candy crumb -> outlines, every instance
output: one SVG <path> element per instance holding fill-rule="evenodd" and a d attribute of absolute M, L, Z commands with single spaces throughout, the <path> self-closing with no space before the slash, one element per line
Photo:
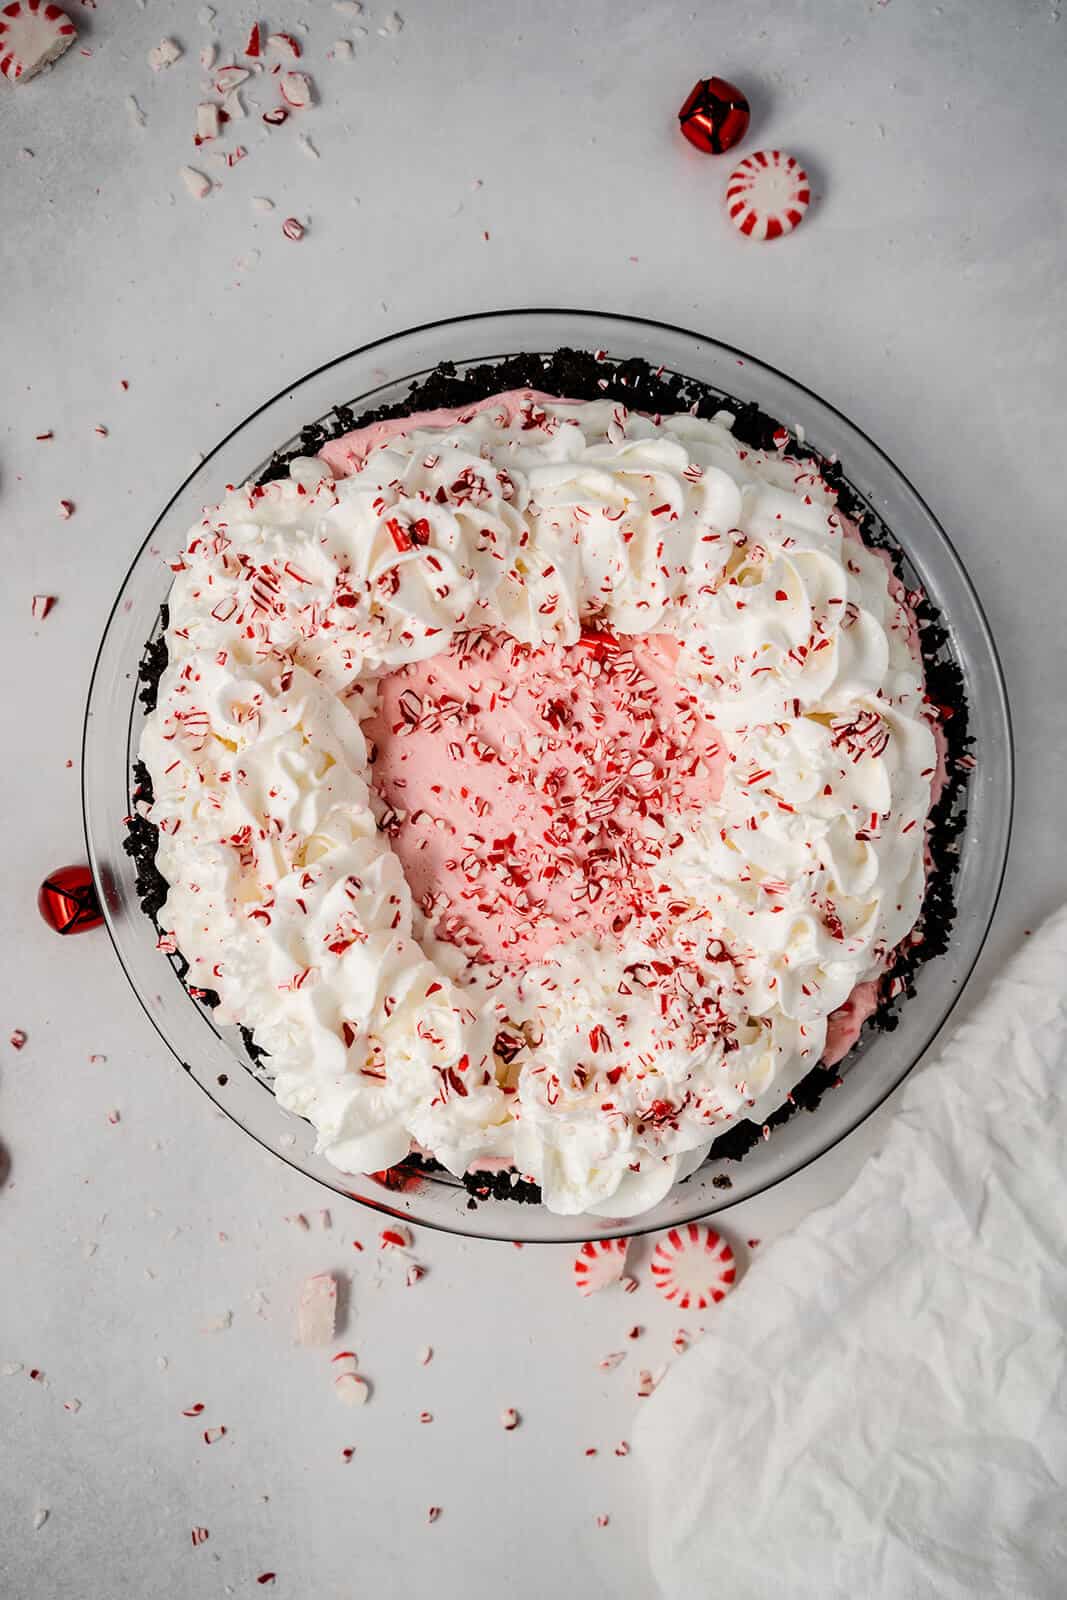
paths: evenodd
<path fill-rule="evenodd" d="M 429 1506 L 427 1516 L 428 1523 L 433 1524 L 440 1518 L 442 1508 L 438 1506 Z"/>
<path fill-rule="evenodd" d="M 28 1035 L 23 1029 L 14 1029 L 11 1034 L 9 1040 L 11 1047 L 17 1051 L 21 1051 L 27 1042 Z"/>
<path fill-rule="evenodd" d="M 297 1326 L 297 1342 L 305 1346 L 319 1346 L 328 1344 L 334 1337 L 336 1321 L 337 1279 L 330 1272 L 308 1276 L 302 1287 L 298 1309 Z"/>
<path fill-rule="evenodd" d="M 428 1365 L 434 1356 L 433 1348 L 429 1346 L 424 1346 L 418 1351 L 417 1358 L 420 1365 Z"/>
<path fill-rule="evenodd" d="M 68 520 L 73 515 L 75 508 L 74 502 L 67 499 L 61 499 L 58 503 L 58 514 L 61 519 Z"/>
<path fill-rule="evenodd" d="M 500 1420 L 502 1425 L 506 1431 L 513 1431 L 519 1426 L 521 1418 L 518 1412 L 513 1408 L 506 1408 L 501 1414 Z"/>
<path fill-rule="evenodd" d="M 33 1527 L 35 1531 L 40 1530 L 48 1520 L 50 1515 L 50 1509 L 42 1507 L 36 1510 L 33 1517 Z"/>
<path fill-rule="evenodd" d="M 182 166 L 179 170 L 179 175 L 187 191 L 193 199 L 201 200 L 209 194 L 212 188 L 211 180 L 202 172 L 189 166 Z"/>
<path fill-rule="evenodd" d="M 183 52 L 181 48 L 173 39 L 165 38 L 158 45 L 149 51 L 147 59 L 149 64 L 153 71 L 159 71 L 168 68 L 181 58 Z"/>
<path fill-rule="evenodd" d="M 37 594 L 32 596 L 31 610 L 33 618 L 37 620 L 43 620 L 50 612 L 56 602 L 56 596 Z"/>

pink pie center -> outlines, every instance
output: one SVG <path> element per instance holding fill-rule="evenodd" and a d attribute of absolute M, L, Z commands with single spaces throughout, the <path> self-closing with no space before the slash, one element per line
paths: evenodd
<path fill-rule="evenodd" d="M 672 847 L 672 821 L 701 809 L 721 793 L 725 755 L 713 726 L 675 674 L 678 643 L 668 636 L 620 637 L 589 630 L 575 645 L 528 648 L 500 631 L 483 629 L 457 634 L 447 652 L 382 678 L 380 710 L 363 727 L 373 746 L 372 782 L 387 809 L 383 822 L 415 898 L 438 936 L 460 947 L 474 963 L 501 962 L 514 971 L 542 958 L 556 943 L 583 935 L 616 938 L 635 922 L 656 922 L 670 915 L 670 896 L 651 870 Z"/>

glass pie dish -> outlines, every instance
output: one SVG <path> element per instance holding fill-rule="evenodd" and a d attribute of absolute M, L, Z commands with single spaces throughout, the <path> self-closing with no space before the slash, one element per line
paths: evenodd
<path fill-rule="evenodd" d="M 784 375 L 720 342 L 656 322 L 581 311 L 494 312 L 430 324 L 369 344 L 312 372 L 265 403 L 228 435 L 179 487 L 139 550 L 112 608 L 90 685 L 83 742 L 83 800 L 87 846 L 112 942 L 134 991 L 154 1025 L 183 1068 L 233 1121 L 274 1154 L 342 1196 L 425 1226 L 486 1238 L 552 1242 L 648 1232 L 711 1214 L 769 1188 L 824 1155 L 877 1107 L 916 1064 L 945 1023 L 978 957 L 995 910 L 1007 855 L 1012 808 L 1013 770 L 1010 718 L 999 661 L 980 605 L 952 544 L 916 491 L 871 440 L 823 401 Z M 125 819 L 133 810 L 133 769 L 145 713 L 138 696 L 138 667 L 146 642 L 156 636 L 172 576 L 167 564 L 206 505 L 218 501 L 226 486 L 259 476 L 276 452 L 295 447 L 301 430 L 343 404 L 356 414 L 404 400 L 410 387 L 446 361 L 461 371 L 525 352 L 548 354 L 563 347 L 604 353 L 610 361 L 636 358 L 699 383 L 735 405 L 754 404 L 842 470 L 843 479 L 875 528 L 902 551 L 905 582 L 928 595 L 947 634 L 943 650 L 961 672 L 977 759 L 966 779 L 966 823 L 957 838 L 956 917 L 947 949 L 918 968 L 915 993 L 901 1007 L 893 1031 L 867 1031 L 839 1068 L 840 1085 L 824 1096 L 813 1114 L 799 1112 L 737 1162 L 712 1158 L 650 1211 L 621 1222 L 554 1214 L 540 1206 L 477 1198 L 446 1171 L 415 1173 L 398 1187 L 380 1177 L 343 1174 L 315 1151 L 312 1126 L 279 1106 L 265 1077 L 254 1069 L 237 1028 L 218 1026 L 210 1009 L 185 990 L 176 960 L 158 952 L 155 929 L 138 904 L 134 864 L 124 851 Z"/>

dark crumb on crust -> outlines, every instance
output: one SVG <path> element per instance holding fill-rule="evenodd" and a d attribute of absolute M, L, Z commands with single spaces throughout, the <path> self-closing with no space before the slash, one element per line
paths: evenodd
<path fill-rule="evenodd" d="M 294 447 L 276 454 L 258 479 L 262 484 L 285 476 L 294 457 L 315 453 L 328 441 L 361 426 L 422 410 L 463 406 L 504 390 L 528 387 L 578 400 L 610 399 L 651 414 L 690 411 L 706 419 L 725 409 L 734 417 L 733 436 L 752 449 L 773 450 L 781 423 L 750 403 L 739 403 L 681 375 L 655 369 L 640 359 L 617 362 L 597 359 L 592 353 L 563 348 L 550 355 L 522 354 L 461 370 L 445 362 L 411 388 L 405 400 L 356 414 L 350 405 L 338 405 L 323 422 L 304 427 Z M 898 1005 L 913 995 L 919 966 L 947 949 L 955 913 L 954 883 L 959 836 L 967 821 L 962 799 L 966 775 L 959 762 L 971 747 L 962 673 L 947 651 L 948 637 L 935 608 L 910 580 L 902 554 L 890 535 L 844 480 L 841 463 L 822 459 L 812 448 L 792 440 L 788 451 L 794 459 L 815 461 L 822 478 L 836 490 L 841 511 L 862 526 L 865 542 L 888 552 L 895 571 L 910 591 L 919 628 L 929 700 L 940 708 L 947 745 L 948 777 L 943 795 L 931 812 L 928 842 L 933 862 L 922 917 L 892 970 L 894 995 L 885 994 L 863 1030 L 892 1031 L 898 1024 Z M 159 831 L 136 813 L 131 820 L 126 848 L 137 864 L 137 889 L 143 908 L 154 920 L 166 897 L 167 885 L 154 864 Z M 479 1172 L 463 1177 L 472 1208 L 483 1198 L 540 1203 L 540 1188 L 507 1172 Z M 767 1118 L 767 1127 L 781 1126 L 799 1110 L 814 1111 L 827 1091 L 840 1083 L 839 1069 L 817 1066 L 798 1083 L 784 1104 Z M 146 646 L 139 673 L 142 703 L 151 711 L 166 663 L 166 607 L 162 609 L 160 635 Z M 730 1128 L 711 1145 L 710 1159 L 739 1160 L 763 1138 L 762 1125 L 744 1121 Z M 149 775 L 139 762 L 134 770 L 138 798 L 151 800 Z M 240 1030 L 254 1065 L 265 1058 L 246 1028 Z M 413 1157 L 409 1160 L 426 1172 L 441 1171 L 438 1163 Z M 721 1173 L 711 1180 L 717 1188 L 730 1187 L 730 1179 Z"/>
<path fill-rule="evenodd" d="M 158 637 L 146 643 L 139 668 L 138 677 L 142 685 L 139 698 L 148 714 L 156 708 L 159 682 L 168 663 L 169 655 L 166 634 L 169 623 L 169 605 L 163 604 L 160 609 Z"/>

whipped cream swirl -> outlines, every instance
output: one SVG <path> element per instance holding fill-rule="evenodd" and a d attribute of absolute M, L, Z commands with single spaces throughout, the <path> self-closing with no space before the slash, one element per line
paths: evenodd
<path fill-rule="evenodd" d="M 190 964 L 188 982 L 220 994 L 219 1022 L 241 1022 L 267 1054 L 278 1101 L 315 1124 L 320 1148 L 343 1171 L 378 1171 L 419 1147 L 458 1175 L 481 1162 L 513 1162 L 555 1210 L 622 1216 L 654 1204 L 736 1118 L 764 1119 L 823 1055 L 828 1016 L 885 969 L 918 918 L 923 897 L 925 826 L 938 758 L 909 608 L 884 559 L 866 547 L 811 464 L 738 446 L 728 416 L 647 418 L 612 402 L 568 403 L 522 391 L 465 411 L 364 430 L 293 463 L 287 480 L 233 490 L 195 526 L 173 570 L 166 670 L 140 746 L 155 792 L 146 814 L 159 829 L 158 867 L 171 888 L 159 923 Z M 584 628 L 675 636 L 678 676 L 722 735 L 727 754 L 722 794 L 696 814 L 662 818 L 663 847 L 653 868 L 660 912 L 610 939 L 570 938 L 521 973 L 486 976 L 433 934 L 381 829 L 361 723 L 374 713 L 380 676 L 443 651 L 456 631 L 492 626 L 529 645 L 575 642 Z"/>

